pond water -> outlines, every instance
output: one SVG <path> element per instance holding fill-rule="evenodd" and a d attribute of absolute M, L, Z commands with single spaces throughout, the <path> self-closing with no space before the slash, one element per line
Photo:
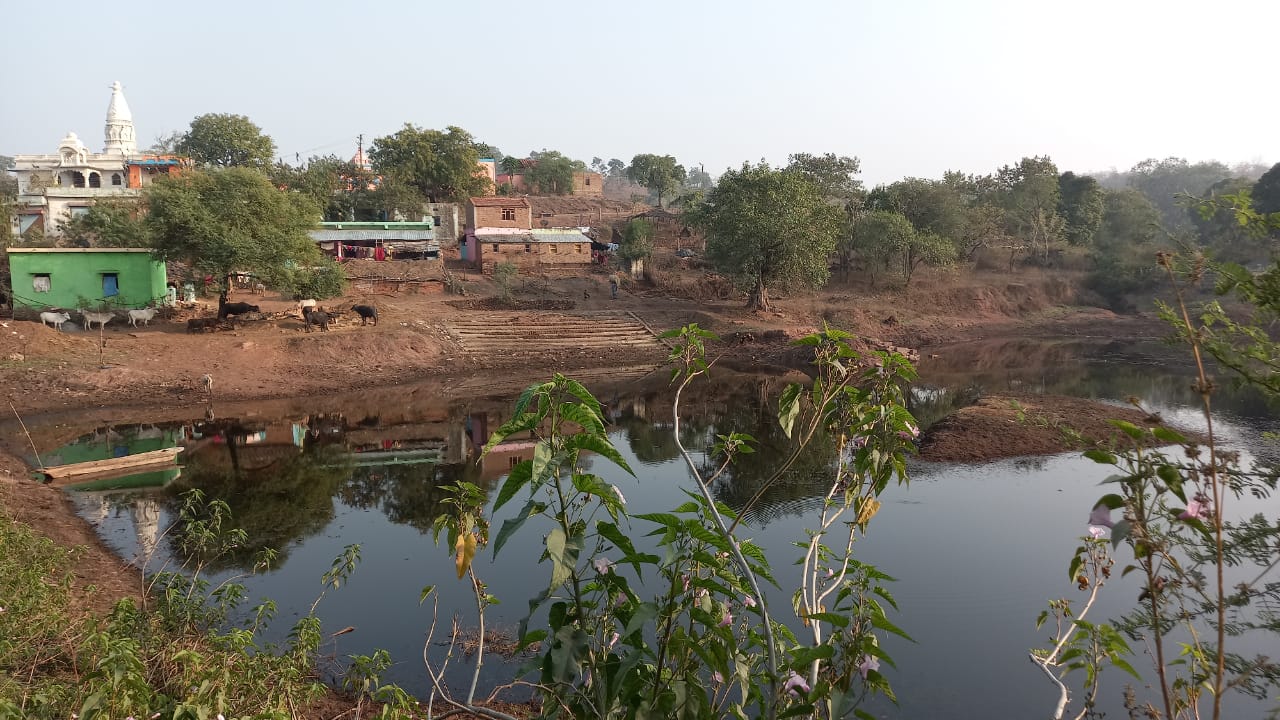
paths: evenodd
<path fill-rule="evenodd" d="M 273 598 L 281 610 L 273 631 L 281 638 L 321 592 L 321 576 L 347 544 L 360 544 L 362 559 L 349 585 L 327 594 L 318 608 L 327 631 L 355 627 L 325 648 L 337 658 L 385 647 L 397 662 L 387 678 L 421 694 L 427 686 L 420 656 L 432 611 L 418 602 L 423 586 L 439 588 L 441 622 L 456 612 L 471 623 L 468 590 L 454 578 L 451 553 L 433 544 L 429 531 L 446 483 L 463 478 L 492 489 L 531 448 L 511 441 L 480 464 L 468 460 L 470 450 L 509 416 L 512 398 L 504 395 L 437 402 L 409 390 L 376 403 L 308 412 L 303 399 L 288 414 L 170 420 L 137 427 L 89 428 L 62 453 L 93 444 L 118 447 L 159 438 L 184 445 L 182 475 L 160 488 L 73 492 L 78 509 L 125 559 L 151 554 L 153 570 L 172 558 L 167 528 L 175 516 L 177 490 L 195 487 L 226 501 L 249 536 L 249 548 L 215 568 L 215 580 L 241 572 L 256 549 L 273 548 L 281 554 L 274 570 L 245 580 L 253 596 Z M 877 716 L 975 718 L 1047 715 L 1056 697 L 1053 687 L 1027 659 L 1027 649 L 1045 642 L 1033 622 L 1050 597 L 1083 597 L 1066 578 L 1067 563 L 1107 471 L 1073 453 L 964 466 L 913 461 L 911 486 L 890 489 L 857 554 L 897 578 L 891 589 L 902 607 L 891 618 L 917 641 L 884 641 L 899 669 L 885 668 L 901 704 L 872 707 Z M 1119 402 L 1136 395 L 1169 420 L 1193 427 L 1199 422 L 1187 364 L 1158 343 L 1117 343 L 1104 339 L 962 344 L 937 350 L 920 364 L 922 381 L 913 391 L 913 410 L 926 426 L 981 393 L 1008 391 L 1065 394 Z M 610 436 L 637 474 L 635 479 L 595 457 L 591 469 L 622 489 L 632 513 L 667 510 L 681 503 L 692 481 L 675 453 L 665 376 L 587 384 L 606 403 L 615 428 Z M 685 444 L 701 449 L 712 432 L 746 431 L 762 441 L 762 451 L 716 488 L 721 499 L 734 507 L 753 493 L 784 444 L 773 416 L 780 379 L 724 372 L 698 387 L 683 403 Z M 747 534 L 767 549 L 782 587 L 795 580 L 791 543 L 802 537 L 817 505 L 830 458 L 821 444 L 801 457 L 787 482 L 779 483 L 749 519 Z M 525 612 L 526 600 L 546 586 L 550 567 L 538 564 L 541 533 L 530 525 L 495 558 L 484 552 L 477 560 L 478 571 L 502 604 L 490 609 L 487 624 L 512 629 Z M 1239 448 L 1266 453 L 1262 432 L 1277 429 L 1276 412 L 1254 394 L 1224 389 L 1216 398 L 1221 430 Z M 1116 616 L 1130 607 L 1137 590 L 1132 578 L 1110 584 L 1093 617 Z M 490 661 L 481 680 L 487 686 L 510 680 L 510 667 Z M 1104 688 L 1105 706 L 1119 716 L 1120 677 Z M 1251 509 L 1280 515 L 1275 498 L 1252 502 Z M 490 519 L 494 528 L 520 504 L 514 502 Z M 771 605 L 785 615 L 788 596 L 778 592 Z M 1256 707 L 1240 701 L 1235 709 L 1256 717 Z"/>

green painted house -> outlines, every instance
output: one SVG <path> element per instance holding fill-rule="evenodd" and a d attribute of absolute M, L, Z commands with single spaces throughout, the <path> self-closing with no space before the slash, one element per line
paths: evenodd
<path fill-rule="evenodd" d="M 23 309 L 41 311 L 52 308 L 69 309 L 86 306 L 97 307 L 105 304 L 115 308 L 140 308 L 152 303 L 159 304 L 165 300 L 167 279 L 165 264 L 154 257 L 151 250 L 115 248 L 8 248 L 7 252 L 12 282 L 13 307 L 15 311 Z"/>

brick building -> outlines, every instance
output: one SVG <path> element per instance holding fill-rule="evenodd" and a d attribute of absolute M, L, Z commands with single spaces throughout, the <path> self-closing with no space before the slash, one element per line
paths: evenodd
<path fill-rule="evenodd" d="M 517 228 L 527 230 L 532 227 L 531 205 L 527 199 L 522 197 L 473 197 L 468 200 L 465 225 L 468 231 L 478 228 Z"/>

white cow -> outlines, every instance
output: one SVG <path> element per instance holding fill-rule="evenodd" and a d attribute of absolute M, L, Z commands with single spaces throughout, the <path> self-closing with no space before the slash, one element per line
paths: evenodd
<path fill-rule="evenodd" d="M 142 321 L 144 325 L 149 325 L 149 321 L 155 317 L 157 311 L 156 308 L 150 307 L 139 309 L 129 309 L 128 314 L 130 323 L 135 329 L 138 321 Z"/>
<path fill-rule="evenodd" d="M 92 323 L 98 323 L 101 329 L 105 329 L 105 324 L 115 318 L 114 313 L 110 312 L 101 313 L 85 311 L 81 311 L 84 322 L 85 330 L 92 330 Z"/>
<path fill-rule="evenodd" d="M 47 311 L 40 314 L 42 325 L 49 324 L 53 326 L 55 330 L 60 330 L 63 324 L 70 320 L 70 314 L 66 312 L 49 312 Z"/>

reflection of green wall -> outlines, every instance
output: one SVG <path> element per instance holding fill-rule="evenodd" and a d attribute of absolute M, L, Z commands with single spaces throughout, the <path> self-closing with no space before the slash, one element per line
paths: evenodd
<path fill-rule="evenodd" d="M 59 465 L 114 458 L 121 456 L 114 453 L 117 447 L 127 448 L 129 455 L 174 447 L 178 446 L 177 429 L 163 429 L 160 437 L 140 439 L 123 432 L 118 436 L 96 441 L 79 440 L 61 447 L 50 453 L 42 453 L 41 458 L 46 465 Z"/>

